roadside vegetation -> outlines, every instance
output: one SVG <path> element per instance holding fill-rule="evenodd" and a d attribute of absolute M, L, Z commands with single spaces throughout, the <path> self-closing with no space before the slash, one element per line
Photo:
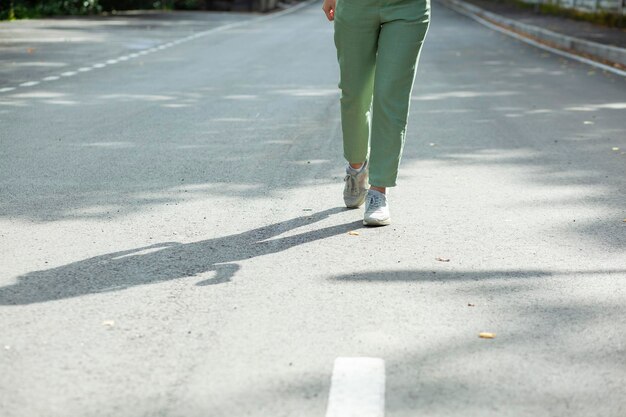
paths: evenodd
<path fill-rule="evenodd" d="M 557 4 L 545 2 L 531 3 L 520 0 L 496 0 L 496 2 L 513 4 L 521 8 L 533 10 L 540 13 L 565 17 L 577 20 L 585 21 L 611 27 L 626 27 L 626 20 L 623 15 L 615 12 L 604 10 L 598 10 L 594 12 L 564 7 Z"/>
<path fill-rule="evenodd" d="M 48 16 L 71 15 L 88 15 L 125 10 L 134 10 L 141 9 L 145 10 L 154 9 L 205 9 L 209 0 L 0 0 L 0 20 L 9 20 L 31 18 L 36 18 Z"/>

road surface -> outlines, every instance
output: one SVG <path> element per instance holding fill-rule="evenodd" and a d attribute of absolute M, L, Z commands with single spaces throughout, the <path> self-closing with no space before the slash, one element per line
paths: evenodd
<path fill-rule="evenodd" d="M 317 2 L 279 15 L 204 13 L 117 17 L 113 20 L 56 19 L 2 24 L 4 59 L 0 81 L 0 291 L 0 412 L 4 417 L 177 416 L 320 417 L 347 409 L 394 417 L 439 416 L 625 416 L 626 412 L 626 79 L 530 47 L 436 4 L 413 91 L 407 139 L 398 186 L 389 193 L 393 225 L 382 228 L 362 228 L 362 211 L 343 209 L 338 70 L 330 25 Z M 478 338 L 480 332 L 495 333 L 494 339 Z"/>

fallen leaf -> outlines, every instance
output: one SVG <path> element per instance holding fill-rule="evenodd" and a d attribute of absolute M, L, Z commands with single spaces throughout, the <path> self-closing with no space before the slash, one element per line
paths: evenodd
<path fill-rule="evenodd" d="M 474 307 L 476 305 L 472 303 L 468 303 L 469 308 L 470 307 Z"/>
<path fill-rule="evenodd" d="M 102 323 L 103 326 L 112 327 L 115 325 L 115 321 L 113 320 L 104 320 Z"/>
<path fill-rule="evenodd" d="M 623 222 L 626 223 L 626 219 L 623 219 Z"/>
<path fill-rule="evenodd" d="M 449 262 L 450 260 L 451 259 L 447 258 L 438 257 L 434 259 L 438 260 L 436 261 L 445 262 Z"/>
<path fill-rule="evenodd" d="M 360 235 L 360 233 L 356 231 L 349 231 L 348 233 L 349 235 L 358 236 Z"/>
<path fill-rule="evenodd" d="M 433 147 L 437 145 L 434 143 L 429 143 L 429 146 Z"/>
<path fill-rule="evenodd" d="M 34 48 L 27 48 L 27 53 L 31 54 L 32 53 L 34 52 Z"/>
<path fill-rule="evenodd" d="M 613 147 L 612 150 L 614 151 L 618 151 L 621 149 L 618 147 Z"/>
<path fill-rule="evenodd" d="M 479 333 L 479 337 L 481 338 L 492 339 L 496 337 L 495 333 L 484 332 L 480 332 L 482 333 Z"/>

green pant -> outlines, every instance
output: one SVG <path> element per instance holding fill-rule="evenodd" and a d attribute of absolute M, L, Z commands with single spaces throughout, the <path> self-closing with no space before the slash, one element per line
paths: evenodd
<path fill-rule="evenodd" d="M 354 163 L 369 160 L 369 176 L 371 186 L 390 187 L 395 185 L 405 137 L 412 89 L 420 53 L 430 22 L 430 0 L 337 0 L 334 21 L 334 39 L 340 71 L 339 82 L 344 155 L 348 162 Z"/>

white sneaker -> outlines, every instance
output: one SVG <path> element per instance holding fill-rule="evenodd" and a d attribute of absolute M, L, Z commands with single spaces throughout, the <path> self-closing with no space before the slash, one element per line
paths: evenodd
<path fill-rule="evenodd" d="M 367 194 L 367 197 L 365 203 L 365 211 L 363 223 L 364 225 L 373 226 L 381 226 L 390 224 L 390 214 L 386 195 L 378 191 L 370 189 Z"/>
<path fill-rule="evenodd" d="M 364 203 L 368 188 L 368 161 L 366 160 L 361 168 L 355 169 L 348 165 L 346 169 L 346 175 L 344 179 L 345 183 L 343 195 L 345 204 L 348 208 L 358 208 Z"/>

